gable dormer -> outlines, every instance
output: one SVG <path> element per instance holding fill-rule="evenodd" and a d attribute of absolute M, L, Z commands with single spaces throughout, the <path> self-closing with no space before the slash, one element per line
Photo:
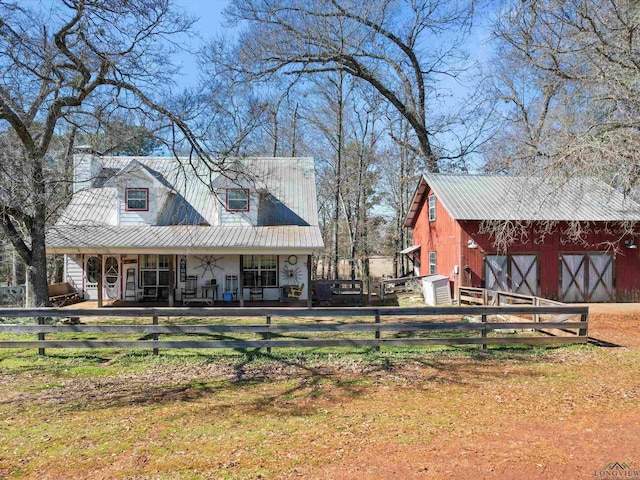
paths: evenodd
<path fill-rule="evenodd" d="M 120 225 L 136 225 L 140 224 L 157 225 L 161 214 L 170 196 L 175 194 L 170 184 L 159 174 L 136 160 L 132 161 L 104 183 L 104 186 L 116 188 L 118 193 L 118 217 Z"/>
<path fill-rule="evenodd" d="M 259 192 L 260 186 L 254 182 L 244 179 L 242 175 L 236 172 L 232 174 L 228 172 L 224 175 L 221 175 L 214 179 L 211 185 L 215 196 L 217 196 L 219 213 L 219 225 L 258 226 Z"/>
<path fill-rule="evenodd" d="M 239 185 L 234 183 L 230 183 L 216 190 L 220 206 L 220 225 L 231 225 L 256 226 L 259 198 L 255 188 L 248 185 Z"/>

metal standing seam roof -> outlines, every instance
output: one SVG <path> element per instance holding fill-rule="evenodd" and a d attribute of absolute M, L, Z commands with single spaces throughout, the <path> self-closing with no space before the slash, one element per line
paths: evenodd
<path fill-rule="evenodd" d="M 421 198 L 427 186 L 432 189 L 439 201 L 453 219 L 457 220 L 568 221 L 600 221 L 607 222 L 640 221 L 640 205 L 603 182 L 594 178 L 572 178 L 562 182 L 540 177 L 517 177 L 501 175 L 473 175 L 425 174 L 422 178 L 405 223 L 409 227 L 415 219 Z"/>
<path fill-rule="evenodd" d="M 276 201 L 276 212 L 288 212 L 285 224 L 252 226 L 217 225 L 219 200 L 209 186 L 220 182 L 221 175 L 197 175 L 183 158 L 181 162 L 169 157 L 101 157 L 103 171 L 116 172 L 130 170 L 132 164 L 139 163 L 165 185 L 169 184 L 175 189 L 163 212 L 158 226 L 140 225 L 117 225 L 117 188 L 111 187 L 86 189 L 76 193 L 56 224 L 47 231 L 47 246 L 49 250 L 59 252 L 76 251 L 80 248 L 121 248 L 140 249 L 157 248 L 188 249 L 203 248 L 216 249 L 242 248 L 319 249 L 324 247 L 318 223 L 314 162 L 312 158 L 253 158 L 237 160 L 243 169 L 251 174 L 255 188 L 268 192 Z M 184 211 L 179 225 L 169 224 L 165 220 L 178 218 L 177 210 Z M 102 181 L 108 185 L 118 182 Z M 204 179 L 212 179 L 209 185 Z"/>
<path fill-rule="evenodd" d="M 99 249 L 107 251 L 124 250 L 128 251 L 156 249 L 170 249 L 178 252 L 202 249 L 216 250 L 220 251 L 238 249 L 300 249 L 309 250 L 323 248 L 323 241 L 318 227 L 290 226 L 259 227 L 233 226 L 208 227 L 204 226 L 109 226 L 105 225 L 79 226 L 66 226 L 53 226 L 48 232 L 48 249 L 55 253 L 72 253 L 84 250 Z"/>

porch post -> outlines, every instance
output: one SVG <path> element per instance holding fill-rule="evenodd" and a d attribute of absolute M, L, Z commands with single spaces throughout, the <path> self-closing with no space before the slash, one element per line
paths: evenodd
<path fill-rule="evenodd" d="M 240 307 L 244 307 L 244 279 L 243 270 L 244 256 L 241 254 L 239 257 L 239 287 L 238 296 L 240 303 Z"/>
<path fill-rule="evenodd" d="M 169 255 L 169 291 L 168 298 L 169 308 L 174 306 L 175 285 L 175 281 L 174 277 L 175 273 L 175 261 L 176 255 Z"/>
<path fill-rule="evenodd" d="M 307 307 L 312 309 L 312 287 L 311 283 L 312 275 L 312 256 L 310 253 L 307 257 Z"/>
<path fill-rule="evenodd" d="M 97 296 L 98 308 L 103 308 L 103 279 L 102 275 L 103 267 L 102 269 L 103 256 L 98 254 L 98 269 L 97 278 L 98 282 L 97 289 Z"/>

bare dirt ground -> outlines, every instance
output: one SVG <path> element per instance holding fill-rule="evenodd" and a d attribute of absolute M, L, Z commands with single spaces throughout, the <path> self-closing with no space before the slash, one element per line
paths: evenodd
<path fill-rule="evenodd" d="M 116 359 L 100 359 L 95 373 L 81 374 L 88 366 L 82 361 L 0 359 L 0 478 L 76 479 L 291 479 L 437 479 L 441 478 L 552 479 L 613 478 L 606 465 L 617 462 L 639 471 L 640 467 L 640 306 L 591 308 L 589 335 L 599 340 L 599 345 L 468 353 L 453 350 L 403 356 L 381 354 L 370 358 L 338 354 L 331 358 L 238 358 L 185 362 L 175 360 L 130 366 Z"/>

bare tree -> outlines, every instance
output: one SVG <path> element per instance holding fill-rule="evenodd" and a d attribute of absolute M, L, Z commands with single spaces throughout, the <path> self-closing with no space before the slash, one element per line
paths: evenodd
<path fill-rule="evenodd" d="M 626 0 L 611 0 L 604 2 L 593 0 L 538 0 L 532 2 L 518 3 L 498 20 L 495 27 L 501 61 L 496 69 L 494 93 L 506 104 L 504 109 L 506 124 L 502 125 L 497 151 L 506 151 L 512 159 L 509 168 L 552 175 L 595 175 L 628 193 L 636 189 L 640 179 L 640 4 Z M 500 161 L 502 156 L 493 155 L 493 159 Z"/>
<path fill-rule="evenodd" d="M 627 194 L 635 195 L 640 185 L 640 41 L 640 5 L 636 2 L 624 0 L 599 1 L 595 0 L 538 0 L 530 2 L 517 2 L 500 16 L 494 25 L 497 54 L 492 66 L 492 96 L 501 105 L 502 121 L 487 149 L 487 170 L 513 173 L 519 175 L 544 177 L 557 186 L 574 177 L 597 177 Z M 493 236 L 496 244 L 503 249 L 515 239 L 530 232 L 533 227 L 529 222 L 486 222 L 482 229 Z M 566 232 L 577 241 L 590 228 L 583 222 L 572 222 Z M 626 222 L 615 233 L 620 238 L 634 230 L 633 222 Z M 534 226 L 548 232 L 556 227 L 552 222 Z"/>
<path fill-rule="evenodd" d="M 371 2 L 327 0 L 313 0 L 303 3 L 293 0 L 234 0 L 225 12 L 233 24 L 247 23 L 248 29 L 239 36 L 239 46 L 226 60 L 228 66 L 254 78 L 265 78 L 278 72 L 296 76 L 334 71 L 342 71 L 369 84 L 404 117 L 413 130 L 417 144 L 411 145 L 423 159 L 427 170 L 438 171 L 438 159 L 449 156 L 457 158 L 469 151 L 470 144 L 461 145 L 460 151 L 447 153 L 434 150 L 434 137 L 443 126 L 429 106 L 439 100 L 439 80 L 457 78 L 468 66 L 461 48 L 467 38 L 474 11 L 474 2 L 429 0 L 407 1 L 375 0 Z"/>
<path fill-rule="evenodd" d="M 15 175 L 2 176 L 0 194 L 0 227 L 28 267 L 28 277 L 35 306 L 48 304 L 45 246 L 45 229 L 55 206 L 49 202 L 51 190 L 47 180 L 49 156 L 56 133 L 65 125 L 76 124 L 78 117 L 93 112 L 96 104 L 105 105 L 105 98 L 123 108 L 162 116 L 176 126 L 183 136 L 197 145 L 193 134 L 182 120 L 164 104 L 153 99 L 152 95 L 160 86 L 169 84 L 173 70 L 168 61 L 170 50 L 176 47 L 177 36 L 188 31 L 193 20 L 174 8 L 169 0 L 56 0 L 47 11 L 43 4 L 32 9 L 17 1 L 0 1 L 0 69 L 4 73 L 0 79 L 0 126 L 7 129 L 5 136 L 14 148 L 3 156 L 3 166 L 10 166 Z"/>

